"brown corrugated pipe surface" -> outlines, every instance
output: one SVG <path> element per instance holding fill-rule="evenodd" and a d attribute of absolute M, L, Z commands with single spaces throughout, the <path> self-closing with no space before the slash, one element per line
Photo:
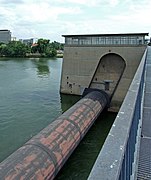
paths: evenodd
<path fill-rule="evenodd" d="M 42 180 L 53 179 L 67 160 L 91 126 L 105 107 L 108 101 L 105 94 L 101 92 L 97 91 L 93 91 L 88 94 L 74 105 L 68 110 L 55 120 L 38 134 L 31 139 L 25 144 L 6 159 L 0 164 L 0 179 L 11 180 Z"/>

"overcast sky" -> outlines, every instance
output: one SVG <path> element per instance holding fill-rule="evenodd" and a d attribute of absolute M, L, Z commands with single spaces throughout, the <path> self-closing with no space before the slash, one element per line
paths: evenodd
<path fill-rule="evenodd" d="M 151 35 L 151 22 L 150 18 L 151 10 L 151 0 L 0 0 L 0 29 L 7 29 L 11 30 L 13 36 L 17 37 L 17 39 L 34 38 L 47 38 L 53 41 L 55 40 L 60 42 L 64 42 L 62 35 L 73 34 L 90 34 L 113 33 L 118 33 L 149 32 Z"/>

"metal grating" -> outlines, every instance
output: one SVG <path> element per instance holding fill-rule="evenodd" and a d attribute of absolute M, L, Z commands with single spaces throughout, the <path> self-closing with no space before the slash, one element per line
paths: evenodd
<path fill-rule="evenodd" d="M 142 130 L 141 135 L 141 139 L 139 152 L 138 167 L 137 176 L 137 180 L 151 180 L 151 49 L 149 46 L 148 49 L 147 59 L 146 68 L 146 74 L 145 91 L 144 102 L 143 113 Z"/>
<path fill-rule="evenodd" d="M 143 136 L 150 138 L 149 137 L 151 138 L 151 109 L 147 108 L 144 108 L 143 113 L 144 113 L 143 116 L 142 133 L 142 137 Z"/>
<path fill-rule="evenodd" d="M 144 107 L 151 108 L 151 93 L 145 92 L 144 106 Z M 147 91 L 147 90 L 148 89 L 144 90 Z M 150 85 L 151 87 L 151 84 Z"/>
<path fill-rule="evenodd" d="M 151 139 L 143 138 L 141 139 L 140 150 L 140 154 L 139 158 L 138 169 L 137 180 L 151 180 Z"/>
<path fill-rule="evenodd" d="M 146 93 L 151 92 L 151 80 L 150 78 L 150 82 L 146 82 L 146 86 L 145 84 L 146 88 L 145 92 L 148 92 Z M 150 77 L 151 77 L 151 76 L 150 75 Z"/>

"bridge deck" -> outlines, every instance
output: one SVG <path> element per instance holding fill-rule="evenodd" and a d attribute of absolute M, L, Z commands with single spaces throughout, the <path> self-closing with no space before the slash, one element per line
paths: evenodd
<path fill-rule="evenodd" d="M 146 66 L 146 71 L 145 88 L 144 99 L 143 114 L 142 129 L 141 136 L 140 147 L 138 163 L 138 168 L 137 179 L 140 180 L 144 180 L 142 179 L 149 180 L 151 179 L 151 47 L 149 47 L 148 50 Z"/>

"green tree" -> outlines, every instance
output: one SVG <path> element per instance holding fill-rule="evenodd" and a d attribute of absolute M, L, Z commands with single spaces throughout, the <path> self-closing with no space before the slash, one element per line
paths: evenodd
<path fill-rule="evenodd" d="M 6 45 L 2 47 L 1 52 L 2 55 L 9 56 L 13 56 L 11 57 L 16 56 L 14 57 L 19 56 L 25 56 L 27 55 L 25 54 L 30 52 L 30 48 L 26 45 L 19 41 L 12 41 L 10 42 Z"/>
<path fill-rule="evenodd" d="M 64 45 L 61 43 L 55 41 L 51 43 L 51 47 L 57 50 L 63 50 L 64 49 Z"/>
<path fill-rule="evenodd" d="M 37 40 L 39 41 L 37 42 L 38 46 L 37 49 L 38 47 L 38 52 L 41 54 L 45 54 L 47 50 L 47 48 L 49 44 L 49 41 L 51 40 L 45 39 L 41 39 L 43 38 Z"/>
<path fill-rule="evenodd" d="M 38 49 L 38 44 L 35 44 L 31 46 L 31 53 L 35 53 L 39 52 Z"/>
<path fill-rule="evenodd" d="M 57 53 L 56 49 L 53 48 L 49 46 L 46 50 L 46 53 L 45 53 L 47 57 L 54 57 L 58 54 Z"/>
<path fill-rule="evenodd" d="M 39 38 L 37 43 L 31 46 L 32 45 L 26 45 L 23 43 L 19 41 L 12 41 L 7 44 L 1 43 L 0 44 L 0 55 L 15 57 L 18 56 L 26 56 L 27 53 L 34 53 L 38 52 L 44 57 L 55 57 L 57 54 L 57 50 L 63 50 L 63 47 L 64 45 L 60 43 L 55 41 L 51 43 L 50 44 L 50 40 L 46 39 Z"/>
<path fill-rule="evenodd" d="M 41 39 L 43 38 L 39 39 L 38 40 L 37 45 L 32 47 L 32 51 L 30 52 L 36 53 L 34 52 L 38 52 L 44 57 L 55 57 L 57 55 L 57 51 L 56 51 L 58 48 L 59 44 L 57 43 L 50 43 L 50 40 L 46 39 Z"/>
<path fill-rule="evenodd" d="M 55 57 L 57 54 L 57 52 L 55 48 L 52 48 L 51 51 L 51 57 Z"/>
<path fill-rule="evenodd" d="M 0 55 L 4 55 L 5 50 L 6 52 L 6 47 L 7 45 L 3 43 L 0 43 Z"/>

